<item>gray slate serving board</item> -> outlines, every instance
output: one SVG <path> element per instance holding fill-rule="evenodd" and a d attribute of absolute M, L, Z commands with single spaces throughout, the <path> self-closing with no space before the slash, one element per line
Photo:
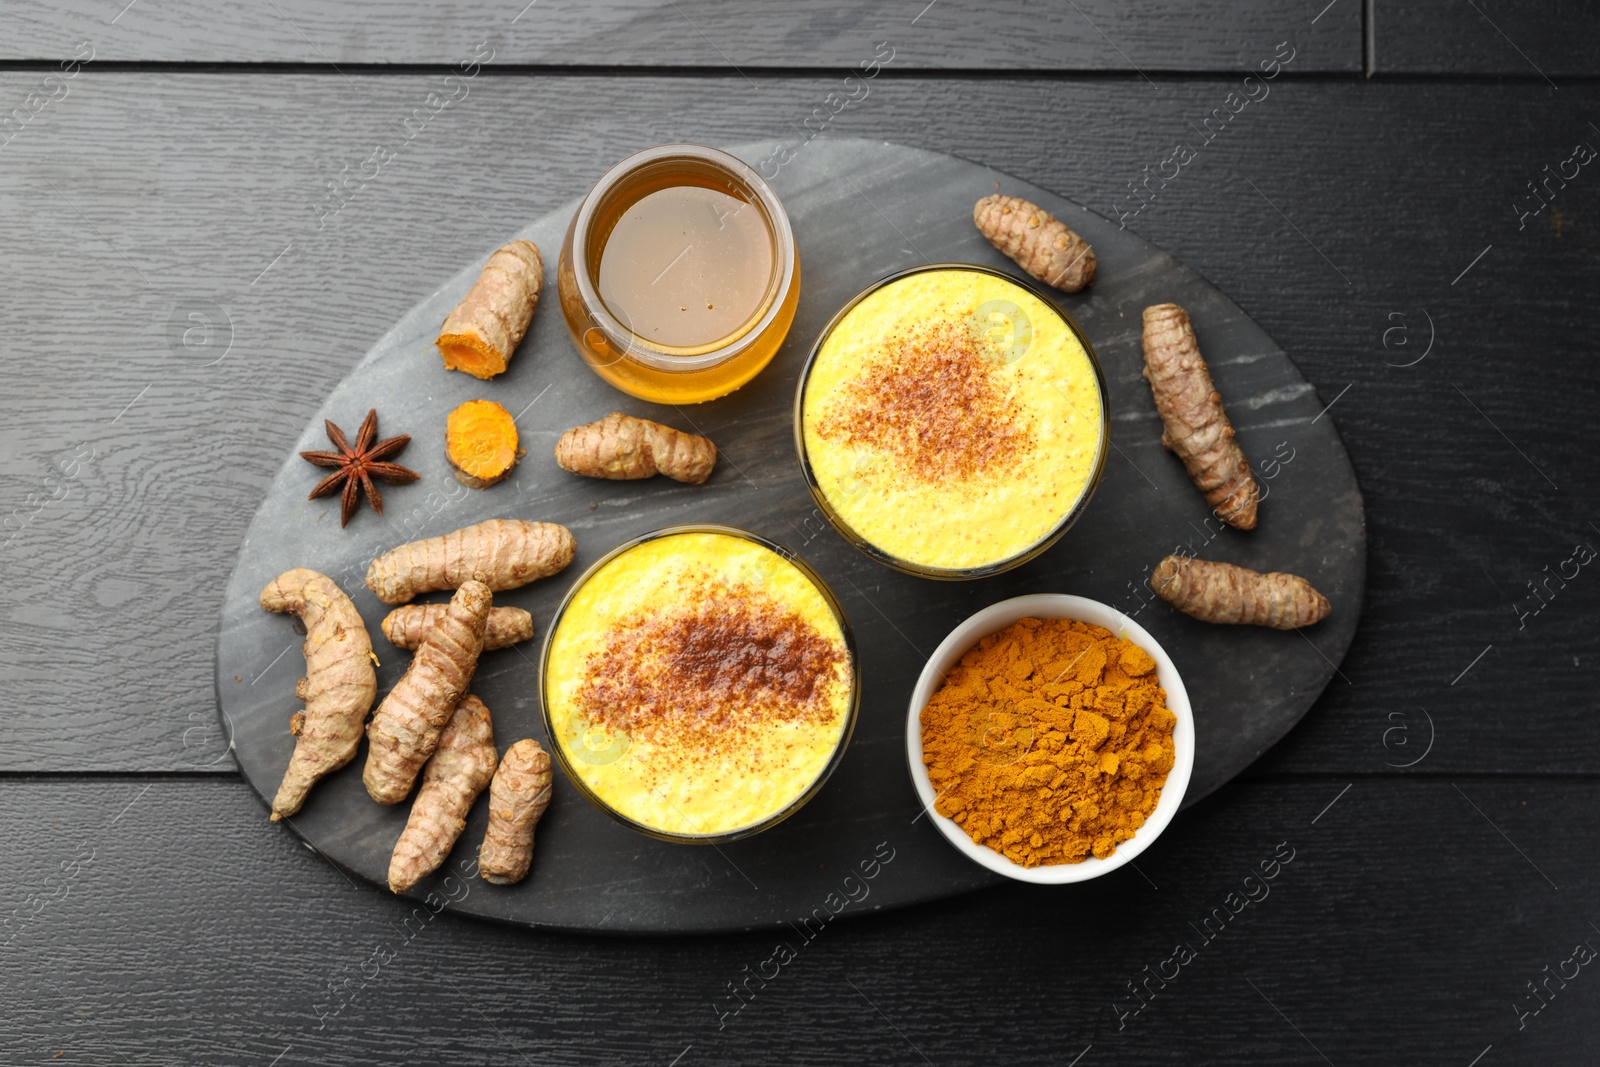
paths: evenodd
<path fill-rule="evenodd" d="M 287 457 L 250 526 L 226 594 L 217 643 L 217 686 L 222 716 L 244 775 L 265 799 L 274 793 L 293 746 L 287 726 L 303 661 L 289 620 L 258 608 L 259 589 L 282 570 L 301 565 L 331 574 L 354 599 L 375 639 L 381 695 L 399 678 L 409 655 L 388 645 L 377 628 L 386 610 L 362 584 L 368 560 L 398 543 L 498 516 L 558 521 L 574 530 L 579 554 L 564 574 L 496 598 L 533 612 L 539 637 L 527 646 L 485 654 L 473 687 L 492 710 L 499 747 L 530 734 L 548 745 L 539 717 L 537 646 L 566 587 L 592 561 L 625 539 L 670 524 L 706 520 L 744 527 L 788 546 L 819 571 L 838 595 L 858 635 L 864 680 L 861 716 L 847 756 L 820 794 L 792 819 L 753 839 L 713 848 L 666 844 L 632 832 L 602 815 L 562 781 L 540 829 L 532 875 L 518 887 L 448 884 L 455 910 L 522 924 L 571 930 L 668 933 L 778 926 L 820 908 L 862 862 L 891 853 L 856 912 L 949 896 L 996 880 L 954 851 L 920 814 L 904 760 L 905 704 L 927 654 L 971 611 L 1022 592 L 1072 592 L 1114 604 L 1148 628 L 1177 661 L 1196 711 L 1198 746 L 1189 805 L 1236 775 L 1302 718 L 1336 672 L 1360 616 L 1366 558 L 1363 501 L 1331 415 L 1288 357 L 1220 291 L 1169 255 L 1062 197 L 966 160 L 889 143 L 820 139 L 803 146 L 772 182 L 791 216 L 804 274 L 799 309 L 785 348 L 756 380 L 727 398 L 683 409 L 648 405 L 611 390 L 584 366 L 566 336 L 554 293 L 554 263 L 574 204 L 523 229 L 546 256 L 546 297 L 510 371 L 490 383 L 443 370 L 432 342 L 440 322 L 473 281 L 491 249 L 482 248 L 378 342 L 308 426 L 296 448 L 326 448 L 324 416 L 353 434 L 369 406 L 379 408 L 381 436 L 409 433 L 414 440 L 400 459 L 423 477 L 386 491 L 386 517 L 365 510 L 341 531 L 336 500 L 305 500 L 319 473 L 294 454 Z M 1108 382 L 1114 451 L 1088 512 L 1056 547 L 1018 570 L 977 582 L 939 583 L 896 573 L 855 552 L 816 513 L 793 451 L 791 408 L 798 371 L 820 329 L 839 306 L 876 278 L 925 261 L 969 261 L 1016 271 L 971 226 L 972 203 L 997 186 L 1052 210 L 1092 242 L 1101 266 L 1088 292 L 1058 298 L 1094 344 Z M 1188 308 L 1245 450 L 1267 489 L 1256 531 L 1219 531 L 1178 461 L 1160 447 L 1160 424 L 1141 373 L 1141 308 L 1169 300 Z M 1303 633 L 1209 626 L 1173 612 L 1141 588 L 1149 568 L 1179 544 L 1202 556 L 1307 575 L 1333 602 L 1332 617 Z M 580 479 L 558 469 L 551 450 L 562 430 L 619 409 L 710 435 L 723 454 L 707 486 Z M 351 765 L 317 785 L 291 829 L 341 868 L 382 884 L 408 806 L 381 807 L 368 800 L 359 778 L 365 747 Z M 475 396 L 497 400 L 516 415 L 527 455 L 507 481 L 483 493 L 457 485 L 442 454 L 445 413 Z M 480 799 L 448 869 L 475 857 L 487 816 Z M 749 143 L 730 150 L 754 164 L 772 146 Z M 443 870 L 415 891 L 444 893 Z"/>

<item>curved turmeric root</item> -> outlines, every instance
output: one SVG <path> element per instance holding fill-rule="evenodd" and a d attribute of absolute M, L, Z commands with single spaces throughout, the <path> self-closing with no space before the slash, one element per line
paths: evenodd
<path fill-rule="evenodd" d="M 522 454 L 518 447 L 519 435 L 512 415 L 500 404 L 487 400 L 470 400 L 456 407 L 446 418 L 446 456 L 456 480 L 474 489 L 485 489 L 505 479 Z"/>
<path fill-rule="evenodd" d="M 494 884 L 515 884 L 526 876 L 531 865 L 535 828 L 550 804 L 553 777 L 550 757 L 535 739 L 519 740 L 507 750 L 490 784 L 490 804 L 489 821 L 479 856 L 479 870 L 484 879 Z"/>
<path fill-rule="evenodd" d="M 397 647 L 414 650 L 420 646 L 428 631 L 443 618 L 448 609 L 446 604 L 411 604 L 395 608 L 382 620 L 381 629 L 385 637 Z M 523 609 L 510 607 L 491 607 L 484 634 L 484 651 L 506 648 L 534 637 L 534 627 L 531 615 Z"/>
<path fill-rule="evenodd" d="M 1248 461 L 1235 440 L 1235 434 L 1201 353 L 1187 312 L 1175 304 L 1148 306 L 1143 313 L 1144 376 L 1149 383 L 1164 426 L 1162 443 L 1183 461 L 1189 476 L 1222 521 L 1246 531 L 1256 526 L 1259 488 Z"/>
<path fill-rule="evenodd" d="M 647 420 L 614 412 L 601 420 L 571 429 L 562 435 L 555 448 L 556 462 L 564 469 L 580 475 L 618 480 L 647 478 L 659 473 L 680 482 L 702 484 L 710 477 L 717 458 L 716 446 L 708 439 Z"/>
<path fill-rule="evenodd" d="M 362 779 L 370 796 L 380 804 L 397 804 L 409 794 L 421 767 L 435 751 L 442 731 L 469 687 L 482 647 L 492 594 L 482 582 L 469 580 L 456 592 L 439 623 L 429 629 L 405 674 L 380 704 L 367 730 L 369 749 Z"/>
<path fill-rule="evenodd" d="M 291 731 L 298 738 L 289 765 L 271 806 L 271 821 L 298 813 L 314 782 L 349 763 L 356 753 L 364 720 L 377 692 L 369 635 L 354 604 L 331 579 L 313 570 L 301 568 L 282 573 L 263 589 L 259 602 L 266 611 L 296 615 L 306 626 L 303 648 L 307 674 L 296 686 L 296 696 L 305 702 L 306 707 L 291 718 Z"/>
<path fill-rule="evenodd" d="M 981 233 L 999 250 L 1014 260 L 1032 277 L 1067 292 L 1078 292 L 1094 279 L 1098 260 L 1087 241 L 1043 209 L 1024 199 L 996 194 L 979 200 L 974 207 L 974 222 Z"/>
<path fill-rule="evenodd" d="M 484 380 L 502 373 L 526 332 L 537 305 L 543 281 L 543 263 L 536 245 L 526 240 L 514 240 L 492 254 L 480 275 L 464 299 L 449 314 L 442 325 L 436 343 L 447 369 L 459 370 Z"/>
<path fill-rule="evenodd" d="M 572 561 L 576 545 L 570 530 L 558 524 L 496 518 L 437 537 L 404 544 L 371 561 L 365 583 L 386 605 L 403 604 L 422 592 L 457 588 L 474 577 L 496 592 L 516 588 L 560 571 Z"/>
<path fill-rule="evenodd" d="M 1256 625 L 1282 629 L 1291 629 L 1312 625 L 1327 616 L 1331 609 L 1328 600 L 1301 576 L 1279 572 L 1263 573 L 1230 564 L 1168 555 L 1156 568 L 1150 580 L 1151 589 L 1177 609 L 1205 622 Z"/>
<path fill-rule="evenodd" d="M 397 894 L 406 892 L 442 865 L 465 827 L 465 820 L 476 798 L 489 783 L 497 765 L 490 712 L 478 698 L 469 694 L 462 699 L 439 738 L 439 745 L 423 771 L 423 779 L 405 828 L 394 846 L 387 877 L 389 888 Z"/>

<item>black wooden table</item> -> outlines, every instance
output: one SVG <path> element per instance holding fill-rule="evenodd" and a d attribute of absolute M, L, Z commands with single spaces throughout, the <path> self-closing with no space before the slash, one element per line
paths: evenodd
<path fill-rule="evenodd" d="M 1600 539 L 1593 421 L 1600 399 L 1587 318 L 1600 281 L 1600 173 L 1575 146 L 1600 149 L 1599 12 L 1582 3 L 1086 0 L 1042 9 L 1018 2 L 755 5 L 699 0 L 434 4 L 281 0 L 217 10 L 196 0 L 24 1 L 0 5 L 0 255 L 5 378 L 0 413 L 0 628 L 7 707 L 0 756 L 0 1061 L 7 1063 L 836 1063 L 1590 1063 L 1599 1058 L 1600 946 L 1599 578 L 1581 560 Z M 978 158 L 1117 217 L 1207 275 L 1269 331 L 1329 402 L 1363 484 L 1371 549 L 1366 613 L 1340 677 L 1286 742 L 1177 823 L 1137 865 L 1081 888 L 1010 887 L 832 924 L 770 978 L 771 934 L 638 941 L 539 935 L 424 911 L 346 876 L 265 820 L 216 728 L 211 642 L 223 583 L 262 489 L 320 401 L 387 327 L 479 249 L 578 194 L 624 151 L 669 140 L 793 142 L 808 122 L 824 136 L 881 137 Z M 1129 199 L 1135 183 L 1217 114 L 1222 128 L 1153 200 Z M 834 115 L 824 101 L 847 70 L 878 58 L 869 96 Z M 1268 96 L 1228 108 L 1247 71 L 1288 56 Z M 404 145 L 379 165 L 376 143 Z"/>

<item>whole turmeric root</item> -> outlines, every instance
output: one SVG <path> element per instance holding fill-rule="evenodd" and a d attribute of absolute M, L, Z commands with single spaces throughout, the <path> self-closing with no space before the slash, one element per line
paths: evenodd
<path fill-rule="evenodd" d="M 440 621 L 427 632 L 407 671 L 379 706 L 366 732 L 370 744 L 362 778 L 370 796 L 380 804 L 397 804 L 409 794 L 420 769 L 437 748 L 440 734 L 468 689 L 481 651 L 493 594 L 481 581 L 467 580 L 455 594 Z"/>
<path fill-rule="evenodd" d="M 462 699 L 439 738 L 439 745 L 423 771 L 422 782 L 405 827 L 394 848 L 386 879 L 393 893 L 405 893 L 443 864 L 465 827 L 465 820 L 475 800 L 489 783 L 497 765 L 490 712 L 477 697 L 469 694 Z"/>
<path fill-rule="evenodd" d="M 996 194 L 979 200 L 974 207 L 974 222 L 979 230 L 996 248 L 1015 261 L 1032 277 L 1067 292 L 1078 292 L 1093 280 L 1097 267 L 1096 256 L 1087 241 L 1043 209 L 1024 199 Z"/>
<path fill-rule="evenodd" d="M 570 530 L 558 524 L 494 518 L 438 537 L 404 544 L 371 561 L 365 583 L 387 605 L 403 604 L 422 592 L 457 588 L 474 577 L 496 592 L 516 588 L 560 571 L 572 561 L 576 545 Z"/>
<path fill-rule="evenodd" d="M 1149 580 L 1152 590 L 1177 609 L 1196 618 L 1213 623 L 1258 625 L 1281 629 L 1291 629 L 1312 625 L 1330 614 L 1330 602 L 1302 577 L 1280 572 L 1263 573 L 1230 564 L 1168 555 L 1157 567 Z"/>
<path fill-rule="evenodd" d="M 522 454 L 518 447 L 519 437 L 513 417 L 502 405 L 490 400 L 470 400 L 456 407 L 446 418 L 446 457 L 457 480 L 473 489 L 485 489 L 505 479 Z"/>
<path fill-rule="evenodd" d="M 1188 314 L 1176 304 L 1149 306 L 1143 312 L 1144 376 L 1149 383 L 1164 426 L 1162 443 L 1183 462 L 1190 477 L 1221 520 L 1237 528 L 1248 530 L 1256 526 L 1259 489 L 1250 465 L 1235 439 L 1235 433 L 1200 351 Z"/>
<path fill-rule="evenodd" d="M 553 777 L 550 757 L 535 739 L 519 740 L 507 750 L 490 784 L 490 802 L 489 821 L 479 856 L 479 870 L 484 879 L 494 884 L 515 884 L 526 876 L 531 865 L 535 828 L 550 804 Z"/>
<path fill-rule="evenodd" d="M 554 449 L 557 464 L 571 473 L 609 479 L 643 479 L 659 473 L 681 482 L 701 484 L 711 475 L 717 456 L 716 446 L 706 438 L 674 429 L 655 422 L 614 412 L 601 420 L 571 429 L 562 435 Z"/>
<path fill-rule="evenodd" d="M 282 573 L 263 589 L 259 602 L 266 611 L 296 615 L 306 626 L 304 649 L 307 675 L 298 682 L 295 695 L 307 706 L 291 718 L 291 732 L 298 738 L 289 765 L 271 806 L 271 821 L 298 813 L 314 782 L 349 763 L 356 753 L 364 720 L 377 692 L 369 635 L 354 604 L 329 577 L 302 567 Z"/>
<path fill-rule="evenodd" d="M 484 380 L 502 373 L 526 332 L 537 305 L 543 281 L 543 263 L 537 247 L 527 240 L 514 240 L 493 253 L 468 294 L 446 317 L 436 342 L 447 369 L 459 370 Z"/>
<path fill-rule="evenodd" d="M 398 607 L 389 612 L 381 624 L 382 633 L 394 645 L 407 649 L 417 649 L 429 630 L 443 618 L 448 609 L 446 604 L 413 604 Z M 492 607 L 489 613 L 484 635 L 483 651 L 505 648 L 533 637 L 534 627 L 531 615 L 523 609 L 510 607 Z"/>

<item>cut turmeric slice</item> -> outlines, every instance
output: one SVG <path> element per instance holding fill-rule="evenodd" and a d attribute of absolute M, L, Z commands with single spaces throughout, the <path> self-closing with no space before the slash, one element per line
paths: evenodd
<path fill-rule="evenodd" d="M 458 370 L 486 380 L 505 371 L 534 314 L 542 286 L 543 266 L 537 246 L 526 240 L 514 240 L 493 253 L 466 297 L 450 312 L 442 326 L 436 342 L 447 369 Z"/>
<path fill-rule="evenodd" d="M 472 488 L 485 489 L 504 479 L 523 453 L 518 448 L 518 432 L 511 414 L 498 403 L 487 400 L 470 400 L 458 406 L 447 416 L 446 439 L 447 458 L 457 480 Z"/>

